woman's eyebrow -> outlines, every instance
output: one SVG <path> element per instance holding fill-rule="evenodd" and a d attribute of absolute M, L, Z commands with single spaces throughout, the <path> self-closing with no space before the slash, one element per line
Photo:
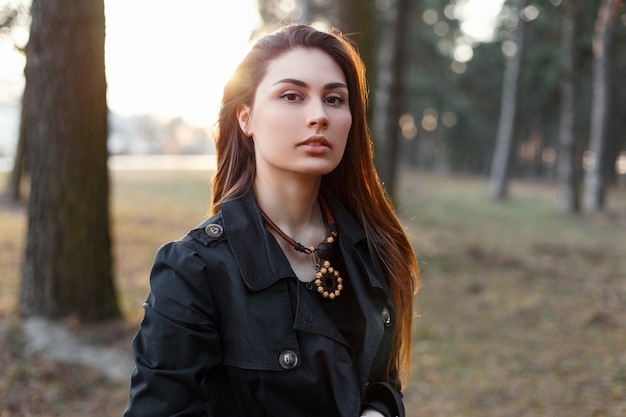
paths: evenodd
<path fill-rule="evenodd" d="M 300 80 L 291 78 L 286 78 L 278 81 L 273 84 L 274 85 L 285 83 L 288 84 L 293 84 L 305 88 L 309 88 L 308 84 Z M 326 90 L 330 90 L 339 88 L 348 89 L 347 85 L 341 82 L 333 82 L 325 85 L 324 87 Z"/>
<path fill-rule="evenodd" d="M 328 90 L 340 88 L 348 90 L 346 89 L 348 89 L 347 85 L 341 82 L 333 82 L 335 83 L 330 83 L 325 85 L 325 89 L 329 89 Z"/>

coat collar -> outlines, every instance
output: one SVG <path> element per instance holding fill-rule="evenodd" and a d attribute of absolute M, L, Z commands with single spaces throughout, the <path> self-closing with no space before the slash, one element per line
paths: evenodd
<path fill-rule="evenodd" d="M 221 215 L 224 227 L 224 233 L 231 248 L 244 281 L 251 290 L 257 291 L 267 288 L 280 279 L 294 276 L 291 268 L 280 247 L 271 233 L 266 229 L 258 206 L 251 189 L 239 198 L 227 201 L 222 204 Z M 367 248 L 366 238 L 364 230 L 352 217 L 337 198 L 325 191 L 326 198 L 337 223 L 342 250 L 353 250 L 358 246 Z M 374 274 L 368 274 L 372 286 L 384 288 Z"/>
<path fill-rule="evenodd" d="M 278 280 L 292 275 L 289 265 L 274 237 L 266 230 L 256 201 L 252 192 L 248 192 L 239 198 L 227 201 L 222 204 L 222 215 L 224 226 L 224 231 L 235 258 L 244 281 L 251 290 L 258 291 L 267 288 Z M 273 259 L 277 262 L 269 262 Z"/>

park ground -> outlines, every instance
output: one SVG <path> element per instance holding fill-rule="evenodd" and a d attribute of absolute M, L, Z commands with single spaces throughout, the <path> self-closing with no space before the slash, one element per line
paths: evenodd
<path fill-rule="evenodd" d="M 497 204 L 488 198 L 486 179 L 444 176 L 415 172 L 402 174 L 397 200 L 400 215 L 420 261 L 422 287 L 416 299 L 413 369 L 405 394 L 408 417 L 574 417 L 626 417 L 626 187 L 610 188 L 605 212 L 595 214 L 566 215 L 556 212 L 557 187 L 554 183 L 512 182 L 509 200 Z M 115 272 L 124 319 L 89 327 L 69 317 L 61 324 L 86 345 L 127 351 L 142 314 L 141 305 L 147 293 L 147 278 L 155 250 L 166 241 L 176 239 L 204 218 L 210 199 L 210 173 L 199 171 L 114 171 L 111 175 Z M 1 200 L 0 211 L 0 417 L 27 416 L 121 416 L 128 396 L 128 379 L 112 379 L 93 367 L 57 361 L 42 353 L 29 353 L 22 320 L 15 313 L 26 226 L 25 207 Z M 0 184 L 6 184 L 6 174 L 0 174 Z"/>

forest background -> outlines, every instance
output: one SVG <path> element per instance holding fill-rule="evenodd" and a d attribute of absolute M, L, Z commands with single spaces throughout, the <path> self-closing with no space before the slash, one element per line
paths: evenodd
<path fill-rule="evenodd" d="M 616 0 L 505 1 L 494 24 L 493 37 L 477 40 L 463 32 L 462 1 L 404 0 L 346 2 L 259 0 L 260 32 L 281 22 L 310 22 L 352 33 L 365 59 L 371 91 L 370 118 L 380 175 L 406 224 L 421 263 L 424 286 L 416 302 L 421 315 L 416 323 L 414 373 L 406 393 L 409 415 L 626 415 L 626 377 L 624 227 L 626 223 L 626 84 L 621 81 L 626 71 L 626 13 L 624 3 Z M 26 328 L 32 317 L 71 329 L 83 342 L 125 350 L 140 317 L 140 304 L 147 291 L 147 267 L 157 245 L 190 227 L 180 221 L 201 216 L 207 205 L 210 175 L 204 173 L 141 173 L 108 171 L 110 141 L 104 70 L 105 21 L 103 1 L 34 0 L 31 7 L 10 1 L 0 14 L 4 37 L 25 20 L 30 27 L 30 41 L 23 45 L 27 60 L 20 128 L 13 171 L 5 176 L 7 189 L 1 205 L 2 257 L 0 276 L 2 325 L 0 411 L 10 415 L 113 415 L 124 405 L 125 382 L 110 382 L 104 374 L 47 358 L 43 351 L 33 355 Z M 182 123 L 178 120 L 148 129 L 147 137 L 169 141 Z M 176 153 L 194 152 L 190 147 L 176 146 Z M 182 199 L 190 204 L 172 209 Z M 211 139 L 199 134 L 200 143 Z"/>

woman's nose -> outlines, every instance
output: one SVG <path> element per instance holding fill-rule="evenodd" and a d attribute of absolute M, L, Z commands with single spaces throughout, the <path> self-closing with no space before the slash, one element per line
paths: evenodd
<path fill-rule="evenodd" d="M 329 124 L 328 116 L 322 104 L 314 105 L 312 104 L 307 123 L 308 127 L 327 128 Z"/>

